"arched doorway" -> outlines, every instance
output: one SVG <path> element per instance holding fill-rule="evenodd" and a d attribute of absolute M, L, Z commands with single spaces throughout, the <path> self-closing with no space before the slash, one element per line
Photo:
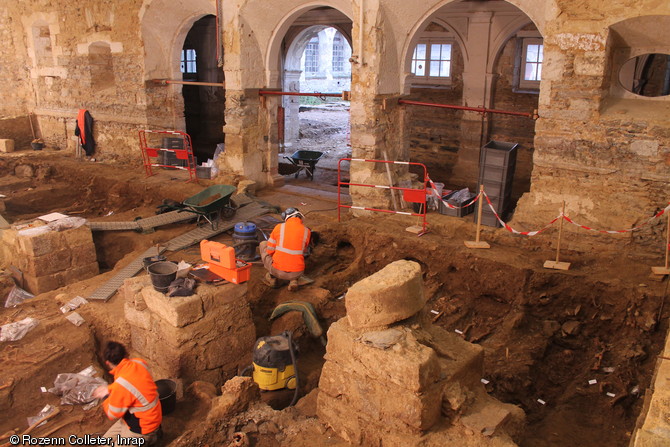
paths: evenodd
<path fill-rule="evenodd" d="M 284 122 L 284 139 L 280 143 L 279 169 L 281 174 L 289 174 L 295 169 L 293 163 L 285 158 L 300 150 L 307 150 L 321 152 L 313 182 L 336 185 L 338 159 L 350 156 L 349 135 L 349 102 L 342 99 L 342 92 L 351 90 L 351 20 L 335 9 L 326 7 L 314 9 L 301 15 L 289 28 L 284 39 L 285 52 L 281 72 L 283 90 L 289 92 L 337 94 L 341 97 L 295 96 L 283 96 L 282 103 Z M 293 176 L 286 175 L 286 181 L 293 181 Z"/>
<path fill-rule="evenodd" d="M 408 107 L 405 119 L 411 161 L 426 163 L 432 180 L 445 184 L 445 190 L 459 190 L 467 187 L 474 194 L 483 180 L 483 145 L 517 144 L 514 161 L 505 167 L 509 176 L 499 180 L 500 184 L 490 185 L 489 195 L 505 196 L 498 211 L 508 219 L 519 197 L 530 189 L 535 130 L 535 123 L 531 116 L 538 106 L 543 57 L 542 36 L 530 18 L 522 11 L 508 2 L 494 1 L 473 2 L 461 1 L 442 6 L 422 23 L 413 37 L 404 62 L 408 76 L 405 89 L 411 99 L 420 102 L 523 112 L 530 116 L 507 115 L 492 113 L 479 113 L 467 110 L 416 106 Z M 491 215 L 494 226 L 498 221 Z"/>
<path fill-rule="evenodd" d="M 186 132 L 192 137 L 195 155 L 199 163 L 213 157 L 217 144 L 224 143 L 224 135 L 223 130 L 225 106 L 225 90 L 222 86 L 192 85 L 183 85 L 182 91 L 184 102 L 184 112 Z M 219 60 L 223 60 L 219 52 L 220 45 L 217 36 L 217 23 L 214 15 L 208 15 L 196 21 L 187 34 L 181 51 L 180 68 L 184 81 L 216 83 L 221 83 L 225 80 L 223 70 L 219 65 Z"/>

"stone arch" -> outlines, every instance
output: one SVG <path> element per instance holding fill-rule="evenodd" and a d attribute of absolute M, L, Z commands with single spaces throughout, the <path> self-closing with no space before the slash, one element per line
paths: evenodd
<path fill-rule="evenodd" d="M 217 15 L 216 5 L 207 0 L 191 0 L 186 4 L 169 0 L 144 0 L 139 13 L 141 35 L 144 47 L 144 80 L 159 79 L 181 79 L 180 62 L 181 51 L 187 34 L 197 20 L 208 15 Z M 162 88 L 148 89 L 145 93 L 152 99 L 147 99 L 147 103 L 160 104 L 160 108 L 155 106 L 147 116 L 148 123 L 157 127 L 180 129 L 185 129 L 185 120 L 182 112 L 183 104 L 182 90 L 179 85 L 168 87 L 168 91 Z"/>
<path fill-rule="evenodd" d="M 400 78 L 406 94 L 409 87 L 407 80 L 410 63 L 410 56 L 419 39 L 421 31 L 429 22 L 440 20 L 436 17 L 442 8 L 450 4 L 457 4 L 459 0 L 443 0 L 430 7 L 411 28 L 401 51 L 401 69 Z M 532 0 L 504 0 L 508 3 L 516 7 L 522 12 L 535 24 L 542 35 L 547 22 L 553 16 L 557 15 L 558 8 L 553 0 L 546 2 L 539 2 Z M 504 46 L 505 43 L 514 32 L 526 25 L 528 21 L 523 20 L 509 24 L 507 29 L 496 38 L 492 47 L 492 56 L 496 56 Z M 465 52 L 464 37 L 452 26 L 445 24 L 456 34 L 459 45 L 463 51 L 466 67 L 468 63 L 468 58 Z M 496 57 L 490 57 L 490 69 L 493 65 Z"/>
<path fill-rule="evenodd" d="M 188 6 L 168 0 L 145 0 L 140 10 L 141 31 L 144 45 L 145 79 L 164 78 L 170 78 L 178 75 L 181 50 L 186 36 L 188 32 L 196 21 L 207 15 L 217 15 L 216 7 L 210 2 L 206 0 L 192 0 L 188 2 Z M 155 26 L 158 22 L 162 26 Z"/>
<path fill-rule="evenodd" d="M 289 29 L 300 16 L 316 8 L 323 7 L 329 7 L 343 15 L 353 22 L 351 2 L 337 0 L 328 2 L 313 2 L 301 5 L 288 12 L 279 22 L 273 31 L 268 43 L 265 60 L 266 74 L 266 83 L 268 87 L 275 88 L 282 85 L 281 74 L 283 57 L 282 50 L 282 43 Z M 331 26 L 337 29 L 348 40 L 349 44 L 353 47 L 350 31 L 344 29 L 333 24 L 323 26 L 325 27 Z"/>

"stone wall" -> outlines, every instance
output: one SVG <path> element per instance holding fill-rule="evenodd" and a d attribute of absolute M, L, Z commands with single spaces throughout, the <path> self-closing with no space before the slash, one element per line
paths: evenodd
<path fill-rule="evenodd" d="M 23 273 L 23 287 L 34 295 L 57 289 L 61 287 L 87 279 L 100 273 L 96 258 L 96 253 L 90 228 L 85 225 L 74 228 L 67 228 L 60 230 L 56 230 L 40 221 L 36 221 L 31 226 L 25 225 L 16 225 L 2 232 L 2 237 L 4 257 L 8 265 L 13 265 Z"/>
<path fill-rule="evenodd" d="M 125 300 L 124 309 L 126 318 L 130 325 L 132 346 L 141 356 L 149 361 L 158 376 L 179 379 L 187 386 L 195 380 L 204 380 L 219 386 L 250 364 L 253 346 L 256 338 L 251 312 L 246 297 L 247 285 L 236 285 L 232 284 L 216 287 L 203 284 L 198 285 L 194 295 L 187 297 L 168 297 L 154 289 L 147 274 L 126 280 L 121 290 Z"/>
<path fill-rule="evenodd" d="M 382 1 L 361 3 L 348 0 L 330 1 L 337 14 L 305 16 L 314 6 L 303 0 L 289 0 L 269 9 L 263 0 L 248 0 L 240 4 L 223 2 L 221 18 L 226 103 L 225 116 L 226 152 L 219 167 L 231 175 L 253 179 L 262 187 L 276 179 L 277 153 L 276 101 L 266 108 L 253 92 L 261 88 L 282 88 L 285 37 L 292 26 L 335 26 L 352 34 L 351 141 L 354 158 L 412 160 L 429 160 L 433 177 L 445 183 L 467 183 L 476 175 L 481 129 L 479 114 L 409 110 L 410 115 L 383 106 L 385 99 L 417 94 L 422 100 L 436 93 L 411 89 L 408 61 L 419 35 L 435 19 L 447 21 L 456 41 L 465 42 L 462 103 L 532 111 L 537 97 L 540 118 L 535 124 L 535 139 L 531 145 L 531 123 L 519 118 L 492 117 L 487 138 L 522 142 L 514 194 L 521 197 L 512 223 L 532 229 L 554 217 L 564 199 L 571 217 L 600 229 L 621 229 L 643 221 L 665 202 L 670 168 L 669 99 L 644 98 L 620 91 L 614 75 L 624 60 L 645 52 L 670 53 L 670 6 L 667 2 L 626 0 L 582 2 L 575 0 L 511 0 L 507 2 Z M 22 117 L 34 110 L 47 146 L 71 150 L 76 146 L 72 136 L 77 109 L 88 108 L 96 121 L 96 136 L 100 158 L 138 164 L 136 130 L 142 127 L 184 129 L 183 102 L 180 86 L 156 86 L 150 79 L 179 77 L 180 48 L 191 26 L 202 17 L 216 13 L 215 1 L 203 0 L 188 2 L 126 0 L 122 6 L 113 0 L 73 2 L 61 0 L 3 3 L 0 24 L 4 78 L 0 117 Z M 539 96 L 509 93 L 509 68 L 513 42 L 508 40 L 532 22 L 544 39 L 545 55 Z M 373 168 L 351 168 L 353 182 L 383 184 L 385 174 Z M 388 202 L 387 196 L 352 189 L 354 204 L 372 206 Z M 474 53 L 467 47 L 486 33 L 490 39 Z M 458 100 L 457 88 L 435 99 L 451 102 Z M 485 87 L 495 80 L 492 96 Z M 24 124 L 14 135 L 27 132 Z M 453 126 L 460 121 L 460 136 Z M 406 172 L 393 170 L 399 178 Z M 495 59 L 502 48 L 497 67 Z"/>

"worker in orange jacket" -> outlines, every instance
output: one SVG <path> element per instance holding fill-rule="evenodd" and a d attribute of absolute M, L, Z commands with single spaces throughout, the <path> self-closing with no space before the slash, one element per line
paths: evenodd
<path fill-rule="evenodd" d="M 120 419 L 107 432 L 103 437 L 112 437 L 113 442 L 117 443 L 117 436 L 124 438 L 144 438 L 143 445 L 147 446 L 154 445 L 162 435 L 161 423 L 162 419 L 162 410 L 156 385 L 144 360 L 137 358 L 129 359 L 125 348 L 122 344 L 112 341 L 107 344 L 103 356 L 105 363 L 114 377 L 114 382 L 110 385 L 98 387 L 92 395 L 97 398 L 107 398 L 103 401 L 102 406 L 108 418 L 113 420 Z"/>
<path fill-rule="evenodd" d="M 278 280 L 289 281 L 288 291 L 296 291 L 299 285 L 298 278 L 304 273 L 305 267 L 304 256 L 308 254 L 311 232 L 303 223 L 304 215 L 296 208 L 288 208 L 281 214 L 284 222 L 275 226 L 268 240 L 263 242 L 259 246 L 262 261 L 268 272 L 265 276 L 264 282 L 271 287 L 278 287 Z"/>

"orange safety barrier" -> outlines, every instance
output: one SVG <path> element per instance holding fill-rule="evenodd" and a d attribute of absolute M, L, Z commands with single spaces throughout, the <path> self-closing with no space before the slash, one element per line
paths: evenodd
<path fill-rule="evenodd" d="M 189 181 L 197 181 L 196 170 L 196 159 L 193 153 L 193 149 L 190 136 L 183 132 L 177 131 L 139 130 L 140 148 L 142 153 L 143 161 L 147 177 L 154 175 L 151 167 L 159 167 L 186 170 L 189 172 Z M 159 145 L 148 141 L 149 136 L 159 137 L 165 135 Z M 168 158 L 174 156 L 174 163 L 178 160 L 182 161 L 181 165 L 175 164 L 170 164 Z"/>
<path fill-rule="evenodd" d="M 426 166 L 420 163 L 382 160 L 347 158 L 341 158 L 338 163 L 338 222 L 340 219 L 340 208 L 346 208 L 412 216 L 417 216 L 422 218 L 422 230 L 419 235 L 424 234 L 427 230 L 426 213 L 427 215 L 426 198 L 428 192 L 427 185 L 429 181 Z M 341 178 L 341 164 L 343 161 L 356 162 L 381 163 L 419 166 L 423 168 L 424 175 L 423 184 L 423 188 L 409 188 L 386 185 L 363 184 L 357 183 L 343 182 Z M 342 185 L 351 186 L 371 187 L 391 190 L 391 195 L 393 190 L 402 191 L 404 201 L 414 203 L 420 204 L 420 212 L 411 212 L 346 205 L 342 204 L 341 199 L 341 189 Z"/>

